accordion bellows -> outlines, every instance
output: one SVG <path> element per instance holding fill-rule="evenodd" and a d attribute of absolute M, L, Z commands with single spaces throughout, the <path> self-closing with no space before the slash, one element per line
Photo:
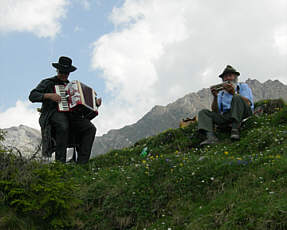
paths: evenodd
<path fill-rule="evenodd" d="M 91 120 L 92 119 L 98 115 L 98 109 L 96 103 L 96 99 L 97 95 L 95 91 L 93 89 L 77 80 L 74 80 L 67 84 L 66 86 L 62 85 L 56 85 L 55 88 L 55 92 L 61 96 L 62 100 L 58 104 L 58 111 L 63 112 L 65 112 L 76 111 L 80 113 L 86 118 Z"/>

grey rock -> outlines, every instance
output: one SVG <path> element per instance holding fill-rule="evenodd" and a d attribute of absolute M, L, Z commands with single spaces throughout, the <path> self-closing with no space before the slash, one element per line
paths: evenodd
<path fill-rule="evenodd" d="M 5 133 L 5 139 L 2 143 L 2 145 L 6 147 L 7 149 L 12 148 L 16 149 L 20 151 L 21 155 L 24 157 L 29 157 L 33 155 L 38 148 L 41 142 L 41 134 L 39 130 L 28 127 L 29 126 L 19 125 L 21 126 L 8 128 L 3 130 Z"/>

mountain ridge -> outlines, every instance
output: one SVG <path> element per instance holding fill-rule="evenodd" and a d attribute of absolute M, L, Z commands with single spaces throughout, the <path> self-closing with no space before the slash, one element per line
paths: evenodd
<path fill-rule="evenodd" d="M 212 97 L 209 88 L 204 88 L 196 92 L 189 93 L 165 106 L 160 105 L 156 105 L 140 119 L 133 124 L 122 127 L 124 128 L 110 130 L 108 133 L 101 136 L 96 136 L 93 146 L 92 153 L 92 157 L 105 153 L 113 149 L 119 149 L 127 147 L 135 143 L 140 139 L 155 135 L 169 128 L 177 128 L 181 119 L 196 115 L 202 108 L 210 108 Z M 41 135 L 40 131 L 23 125 L 19 125 L 21 126 L 2 129 L 7 132 L 4 144 L 10 146 L 14 146 L 26 155 L 35 150 L 41 141 Z M 248 79 L 246 82 L 252 90 L 254 98 L 254 101 L 265 99 L 274 99 L 281 98 L 287 102 L 287 86 L 282 83 L 278 80 L 268 80 L 262 83 L 255 79 Z"/>
<path fill-rule="evenodd" d="M 213 98 L 210 92 L 209 88 L 204 88 L 198 91 L 190 93 L 165 106 L 156 105 L 139 120 L 135 123 L 119 129 L 110 130 L 107 134 L 97 137 L 94 142 L 93 149 L 93 156 L 105 153 L 113 149 L 119 149 L 130 146 L 130 145 L 135 143 L 136 141 L 149 136 L 155 135 L 169 128 L 177 128 L 180 120 L 186 117 L 191 117 L 197 114 L 202 108 L 210 108 Z M 287 102 L 287 86 L 282 83 L 278 80 L 268 80 L 262 83 L 255 79 L 250 79 L 245 81 L 250 87 L 253 93 L 254 101 L 258 101 L 264 99 L 276 99 L 281 98 Z"/>

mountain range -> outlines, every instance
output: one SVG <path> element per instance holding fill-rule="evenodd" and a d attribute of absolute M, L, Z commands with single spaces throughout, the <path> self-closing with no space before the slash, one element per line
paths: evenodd
<path fill-rule="evenodd" d="M 28 157 L 32 154 L 36 152 L 39 147 L 41 143 L 41 134 L 39 130 L 28 127 L 29 126 L 19 125 L 21 126 L 8 128 L 3 130 L 5 134 L 5 139 L 2 144 L 8 149 L 15 151 L 19 154 L 24 157 Z"/>
<path fill-rule="evenodd" d="M 96 137 L 92 151 L 92 156 L 103 154 L 113 149 L 119 149 L 130 146 L 139 140 L 159 133 L 170 128 L 177 128 L 181 119 L 195 116 L 202 108 L 210 108 L 212 97 L 209 88 L 205 88 L 197 92 L 190 93 L 172 103 L 165 106 L 156 105 L 137 122 L 119 129 L 111 130 L 105 135 Z M 6 133 L 4 144 L 7 146 L 13 146 L 20 150 L 25 155 L 35 151 L 41 140 L 41 135 L 39 131 L 23 125 L 16 127 L 12 127 L 4 130 Z M 265 99 L 274 99 L 281 98 L 285 101 L 287 101 L 287 86 L 277 80 L 269 80 L 263 83 L 260 82 L 254 79 L 249 79 L 245 82 L 251 87 L 253 93 L 254 101 Z"/>
<path fill-rule="evenodd" d="M 208 87 L 197 92 L 188 94 L 172 103 L 171 103 L 166 106 L 156 106 L 152 108 L 152 110 L 147 113 L 136 123 L 116 130 L 111 130 L 106 134 L 96 138 L 93 147 L 93 154 L 96 155 L 105 153 L 112 149 L 119 149 L 130 146 L 139 140 L 159 133 L 170 128 L 177 128 L 181 119 L 195 116 L 202 108 L 210 108 L 211 103 L 213 98 Z M 269 80 L 263 83 L 260 82 L 254 79 L 248 79 L 246 82 L 252 90 L 254 99 L 255 102 L 264 99 L 276 99 L 281 98 L 285 101 L 287 101 L 287 86 L 277 80 Z"/>

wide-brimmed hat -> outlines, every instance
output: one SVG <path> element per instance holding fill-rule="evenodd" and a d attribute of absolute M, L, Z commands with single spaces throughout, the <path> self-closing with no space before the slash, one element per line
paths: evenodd
<path fill-rule="evenodd" d="M 63 56 L 62 55 L 59 59 L 58 63 L 52 63 L 52 66 L 59 70 L 59 71 L 64 72 L 72 72 L 76 70 L 77 69 L 76 67 L 72 65 L 72 59 L 68 57 Z"/>
<path fill-rule="evenodd" d="M 231 65 L 227 65 L 222 74 L 219 75 L 220 79 L 221 78 L 226 74 L 232 73 L 237 75 L 238 77 L 240 74 L 240 73 L 234 69 Z"/>

